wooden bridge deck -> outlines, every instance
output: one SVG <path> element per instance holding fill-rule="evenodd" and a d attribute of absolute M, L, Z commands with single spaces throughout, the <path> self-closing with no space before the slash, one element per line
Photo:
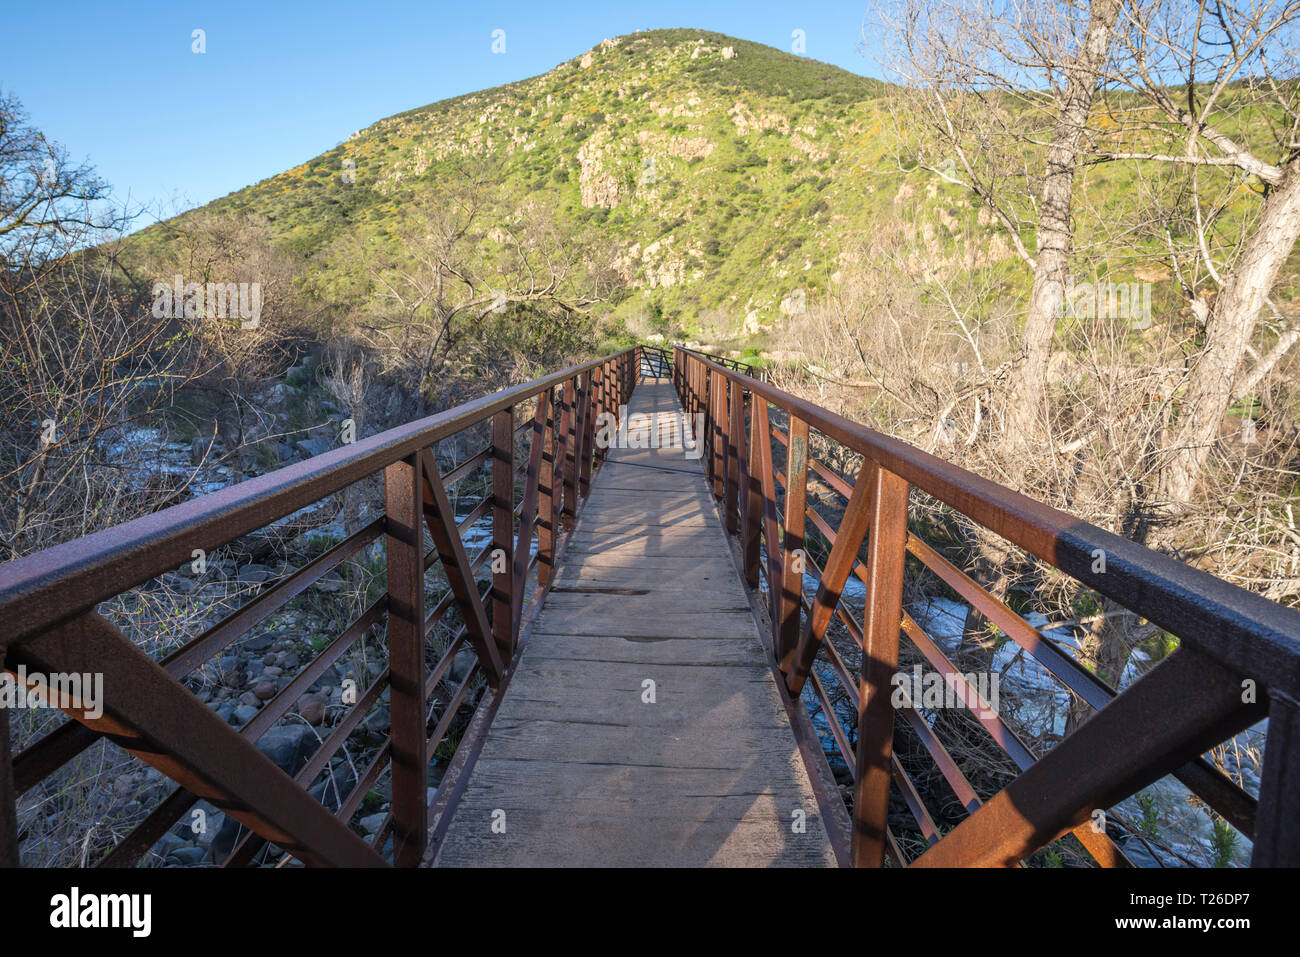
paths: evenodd
<path fill-rule="evenodd" d="M 702 464 L 673 440 L 674 447 L 611 449 L 598 474 L 533 630 L 434 861 L 437 866 L 833 866 L 835 861 L 819 809 L 728 541 L 708 492 Z M 633 392 L 630 415 L 658 413 L 664 439 L 675 439 L 681 411 L 669 381 L 647 380 Z"/>

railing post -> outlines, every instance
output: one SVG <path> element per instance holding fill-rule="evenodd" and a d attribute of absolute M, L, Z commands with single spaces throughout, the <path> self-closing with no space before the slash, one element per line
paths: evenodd
<path fill-rule="evenodd" d="M 564 489 L 562 509 L 563 528 L 567 530 L 572 529 L 576 516 L 578 437 L 578 428 L 577 415 L 580 398 L 577 391 L 576 379 L 572 378 L 564 383 L 564 401 L 562 423 L 564 453 L 562 457 L 564 474 Z"/>
<path fill-rule="evenodd" d="M 728 389 L 726 376 L 710 369 L 711 463 L 711 473 L 714 498 L 720 501 L 724 499 L 725 463 L 725 427 L 727 419 L 726 405 Z"/>
<path fill-rule="evenodd" d="M 557 532 L 555 524 L 559 491 L 556 486 L 556 481 L 560 474 L 557 464 L 556 427 L 559 412 L 547 389 L 546 415 L 542 438 L 542 455 L 539 477 L 539 500 L 537 526 L 538 547 L 537 552 L 538 584 L 544 587 L 550 583 L 554 570 L 555 544 Z"/>
<path fill-rule="evenodd" d="M 806 557 L 804 551 L 807 463 L 809 427 L 806 421 L 791 415 L 789 420 L 786 466 L 785 509 L 782 540 L 783 584 L 781 589 L 780 618 L 776 656 L 782 662 L 786 655 L 798 642 L 800 623 L 803 575 Z"/>
<path fill-rule="evenodd" d="M 753 395 L 752 412 L 751 440 L 757 447 L 757 451 L 762 518 L 763 538 L 765 544 L 769 613 L 772 629 L 772 641 L 774 654 L 780 642 L 778 627 L 781 616 L 781 598 L 783 587 L 783 579 L 780 549 L 771 443 L 771 430 L 768 404 L 765 399 Z"/>
<path fill-rule="evenodd" d="M 541 540 L 541 516 L 550 514 L 547 509 L 539 508 L 539 502 L 543 501 L 541 489 L 545 480 L 544 473 L 547 439 L 549 435 L 550 391 L 544 390 L 538 394 L 530 444 L 527 477 L 513 559 L 514 576 L 512 598 L 512 641 L 517 644 L 522 614 L 523 594 L 527 584 L 531 540 L 536 528 L 538 536 L 538 574 L 540 583 L 543 566 Z"/>
<path fill-rule="evenodd" d="M 891 697 L 893 675 L 897 672 L 907 526 L 908 482 L 873 462 L 867 505 L 869 509 L 867 575 L 863 631 L 863 652 L 859 680 L 858 732 L 853 813 L 852 862 L 855 867 L 883 867 L 886 839 L 894 712 Z"/>
<path fill-rule="evenodd" d="M 1252 867 L 1300 867 L 1300 704 L 1283 692 L 1275 690 L 1270 694 L 1267 731 L 1252 856 Z"/>
<path fill-rule="evenodd" d="M 762 399 L 751 391 L 750 396 L 750 422 L 746 445 L 748 456 L 745 483 L 742 522 L 742 546 L 746 581 L 751 589 L 758 589 L 760 581 L 759 574 L 761 524 L 763 516 L 760 454 L 758 444 L 758 416 Z M 766 415 L 766 408 L 764 403 L 762 414 Z"/>
<path fill-rule="evenodd" d="M 729 392 L 730 396 L 727 447 L 728 451 L 725 504 L 724 508 L 727 531 L 732 534 L 737 533 L 739 524 L 738 512 L 741 501 L 741 492 L 740 485 L 745 449 L 743 398 L 743 388 L 739 380 L 732 380 L 729 384 Z"/>
<path fill-rule="evenodd" d="M 388 606 L 387 628 L 390 676 L 391 770 L 394 859 L 396 866 L 417 867 L 422 859 L 427 832 L 425 687 L 423 503 L 421 460 L 416 454 L 386 467 L 384 474 L 386 513 L 386 551 Z"/>
<path fill-rule="evenodd" d="M 598 468 L 604 458 L 607 451 L 594 441 L 595 434 L 598 432 L 601 416 L 609 412 L 606 391 L 605 365 L 599 365 L 592 371 L 592 385 L 594 396 L 593 423 L 592 430 L 593 434 L 593 469 Z"/>
<path fill-rule="evenodd" d="M 493 416 L 493 553 L 492 621 L 493 637 L 504 665 L 508 665 L 513 656 L 515 640 L 512 609 L 513 601 L 514 475 L 514 406 Z M 503 559 L 498 561 L 498 553 Z"/>
<path fill-rule="evenodd" d="M 594 426 L 592 384 L 592 372 L 584 373 L 580 390 L 579 411 L 579 433 L 577 442 L 578 454 L 578 484 L 580 497 L 584 499 L 589 495 L 592 463 L 592 450 L 594 442 Z"/>
<path fill-rule="evenodd" d="M 0 868 L 16 868 L 20 865 L 17 832 L 16 791 L 13 779 L 8 709 L 0 706 Z M 0 649 L 0 674 L 3 674 L 4 651 Z"/>

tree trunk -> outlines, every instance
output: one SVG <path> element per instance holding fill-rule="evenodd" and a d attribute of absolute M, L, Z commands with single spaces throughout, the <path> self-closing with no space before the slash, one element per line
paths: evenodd
<path fill-rule="evenodd" d="M 1043 398 L 1047 388 L 1047 377 L 1053 336 L 1064 299 L 1072 242 L 1072 197 L 1080 144 L 1123 0 L 1096 0 L 1091 6 L 1089 23 L 1084 43 L 1068 73 L 1066 94 L 1047 155 L 1047 164 L 1042 187 L 1033 284 L 1024 328 L 1021 355 L 1013 368 L 1006 420 L 1007 438 L 1012 445 L 1026 444 L 1041 434 Z"/>
<path fill-rule="evenodd" d="M 1234 397 L 1238 372 L 1261 311 L 1279 273 L 1300 236 L 1300 158 L 1287 165 L 1282 180 L 1265 201 L 1260 221 L 1247 241 L 1243 253 L 1214 302 L 1205 323 L 1205 343 L 1192 368 L 1180 410 L 1173 455 L 1164 470 L 1163 498 L 1166 509 L 1177 512 L 1192 499 L 1200 476 L 1219 433 L 1221 423 Z"/>

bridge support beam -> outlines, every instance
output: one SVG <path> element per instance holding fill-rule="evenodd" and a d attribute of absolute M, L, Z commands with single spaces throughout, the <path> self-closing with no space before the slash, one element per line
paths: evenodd
<path fill-rule="evenodd" d="M 852 862 L 854 867 L 881 867 L 887 842 L 887 821 L 894 723 L 891 682 L 898 666 L 909 486 L 905 479 L 872 462 L 868 496 L 869 530 L 862 661 L 860 670 L 852 844 Z M 847 557 L 851 568 L 853 555 Z"/>
<path fill-rule="evenodd" d="M 1251 866 L 1284 867 L 1300 867 L 1300 704 L 1283 692 L 1275 691 L 1270 695 L 1269 722 L 1266 742 Z"/>
<path fill-rule="evenodd" d="M 398 867 L 418 867 L 422 854 L 427 827 L 425 793 L 426 780 L 425 753 L 426 748 L 424 622 L 423 484 L 420 455 L 414 455 L 387 467 L 384 473 L 387 524 L 385 546 L 387 565 L 388 608 L 387 628 L 390 681 L 391 748 L 394 861 Z"/>
<path fill-rule="evenodd" d="M 493 490 L 493 576 L 491 621 L 494 641 L 503 662 L 509 662 L 513 656 L 514 639 L 513 620 L 514 566 L 514 407 L 495 414 L 492 428 L 493 464 L 492 472 Z M 504 557 L 505 561 L 496 561 L 496 553 Z"/>

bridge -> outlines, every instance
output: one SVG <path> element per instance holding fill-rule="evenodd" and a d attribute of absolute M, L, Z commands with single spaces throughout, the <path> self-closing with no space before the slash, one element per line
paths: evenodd
<path fill-rule="evenodd" d="M 203 799 L 247 828 L 216 863 L 357 866 L 1015 866 L 1058 841 L 1094 866 L 1129 867 L 1145 838 L 1114 806 L 1168 775 L 1252 842 L 1252 864 L 1300 866 L 1300 614 L 1111 534 L 775 388 L 742 363 L 686 350 L 638 347 L 549 375 L 0 567 L 0 650 L 12 681 L 33 682 L 32 675 L 103 674 L 102 708 L 71 695 L 52 695 L 69 720 L 13 752 L 6 709 L 0 708 L 0 866 L 22 862 L 24 798 L 100 740 L 125 750 L 175 782 L 170 794 L 97 852 L 98 867 L 134 866 Z M 382 477 L 383 514 L 264 587 L 251 600 L 156 660 L 106 604 L 229 544 L 373 477 Z M 914 514 L 920 496 L 993 532 L 1035 560 L 1178 637 L 1178 648 L 1119 693 L 947 557 Z M 253 718 L 237 730 L 194 694 L 197 676 L 327 575 L 365 554 L 382 554 L 383 591 L 337 635 L 315 636 L 316 656 L 282 678 Z M 908 601 L 906 588 L 922 572 L 980 614 L 1091 715 L 1048 750 L 1023 739 Z M 324 724 L 305 764 L 287 773 L 257 745 L 344 656 L 365 642 L 383 648 L 384 663 Z M 1010 770 L 991 793 L 916 701 L 894 694 L 901 661 L 919 661 L 951 688 Z M 1267 718 L 1267 743 L 1257 790 L 1205 759 L 1207 751 Z M 383 730 L 347 791 L 331 803 L 314 795 L 332 763 L 378 714 Z M 914 760 L 894 748 L 905 729 L 964 815 L 943 828 Z M 354 822 L 379 786 L 391 796 L 380 826 L 364 836 Z M 482 447 L 454 465 L 434 454 L 440 443 L 469 435 Z M 466 509 L 457 490 L 479 486 L 483 496 Z"/>

